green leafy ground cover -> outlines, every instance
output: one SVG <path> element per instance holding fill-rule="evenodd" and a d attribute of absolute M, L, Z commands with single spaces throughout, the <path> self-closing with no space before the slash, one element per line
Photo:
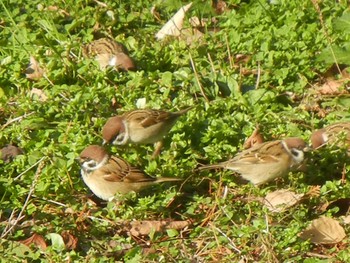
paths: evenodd
<path fill-rule="evenodd" d="M 232 173 L 216 171 L 196 173 L 192 170 L 200 163 L 214 163 L 235 156 L 257 125 L 266 141 L 291 136 L 299 136 L 307 140 L 314 129 L 339 120 L 349 120 L 350 99 L 347 90 L 347 81 L 338 73 L 328 70 L 336 62 L 344 68 L 349 64 L 349 17 L 347 1 L 228 1 L 225 13 L 217 14 L 209 1 L 195 1 L 186 18 L 184 26 L 190 27 L 187 18 L 197 16 L 208 20 L 201 40 L 191 42 L 181 39 L 155 40 L 155 34 L 184 3 L 177 1 L 61 1 L 1 1 L 0 32 L 0 147 L 12 142 L 25 151 L 10 163 L 0 162 L 0 204 L 1 262 L 237 262 L 241 260 L 264 262 L 349 262 L 348 237 L 336 245 L 316 245 L 299 238 L 298 234 L 309 225 L 311 220 L 323 215 L 338 219 L 336 209 L 320 209 L 325 203 L 349 197 L 350 183 L 345 179 L 349 168 L 344 157 L 338 151 L 311 153 L 306 172 L 291 173 L 288 177 L 258 188 L 248 184 L 240 184 Z M 159 185 L 136 195 L 131 194 L 107 205 L 93 203 L 88 197 L 89 192 L 80 177 L 80 168 L 75 159 L 87 145 L 101 143 L 101 128 L 108 117 L 136 108 L 136 101 L 145 97 L 147 107 L 174 111 L 193 105 L 197 106 L 181 118 L 167 137 L 160 157 L 154 160 L 150 158 L 154 146 L 108 148 L 111 152 L 120 156 L 154 176 L 170 176 L 188 179 L 181 185 Z M 82 58 L 82 46 L 99 36 L 108 36 L 125 44 L 139 69 L 134 72 L 101 71 L 95 61 Z M 313 185 L 320 185 L 320 193 L 281 213 L 272 213 L 257 200 L 276 189 L 287 188 L 299 193 L 307 193 Z M 151 231 L 145 235 L 131 235 L 130 224 L 133 220 L 147 220 L 189 223 L 186 228 Z M 45 71 L 45 76 L 35 81 L 26 78 L 25 71 L 32 55 Z M 329 74 L 343 83 L 340 93 L 323 94 L 315 89 L 329 79 Z M 29 94 L 33 88 L 42 90 L 48 98 L 45 102 Z M 155 19 L 150 11 L 154 5 L 161 19 Z M 28 247 L 18 241 L 33 238 Z"/>

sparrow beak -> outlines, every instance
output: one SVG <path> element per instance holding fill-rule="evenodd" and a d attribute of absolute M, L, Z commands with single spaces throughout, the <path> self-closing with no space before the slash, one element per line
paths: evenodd
<path fill-rule="evenodd" d="M 80 159 L 81 161 L 80 157 L 76 157 L 75 160 L 76 162 L 77 160 L 80 164 Z"/>
<path fill-rule="evenodd" d="M 304 153 L 305 152 L 310 152 L 314 149 L 310 146 L 308 145 L 306 146 L 302 149 Z"/>
<path fill-rule="evenodd" d="M 107 142 L 105 141 L 107 140 L 103 140 L 102 145 L 106 145 Z"/>

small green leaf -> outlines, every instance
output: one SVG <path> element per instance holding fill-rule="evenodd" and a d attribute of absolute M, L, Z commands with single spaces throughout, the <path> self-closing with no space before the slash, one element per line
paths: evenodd
<path fill-rule="evenodd" d="M 344 13 L 342 16 L 334 20 L 334 28 L 340 32 L 342 32 L 350 34 L 350 13 Z"/>
<path fill-rule="evenodd" d="M 179 236 L 177 235 L 179 234 L 178 231 L 175 229 L 167 229 L 166 231 L 168 236 L 172 238 L 173 237 Z"/>
<path fill-rule="evenodd" d="M 54 250 L 59 251 L 63 251 L 65 248 L 65 244 L 63 239 L 62 236 L 56 233 L 50 233 L 45 236 L 51 240 L 51 245 Z"/>

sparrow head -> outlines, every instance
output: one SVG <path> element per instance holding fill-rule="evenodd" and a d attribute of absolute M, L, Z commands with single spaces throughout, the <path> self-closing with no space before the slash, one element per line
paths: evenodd
<path fill-rule="evenodd" d="M 88 171 L 92 171 L 98 169 L 104 165 L 108 160 L 109 156 L 106 150 L 102 147 L 98 145 L 90 145 L 82 151 L 78 159 L 83 170 Z"/>
<path fill-rule="evenodd" d="M 115 66 L 119 68 L 124 71 L 133 70 L 135 69 L 135 65 L 132 59 L 126 54 L 121 52 L 121 53 L 116 54 L 110 59 L 109 64 L 111 66 Z"/>
<path fill-rule="evenodd" d="M 123 118 L 119 116 L 115 116 L 110 118 L 109 118 L 105 124 L 102 129 L 102 135 L 104 143 L 122 144 L 124 140 L 125 134 L 125 125 L 123 121 Z"/>
<path fill-rule="evenodd" d="M 309 151 L 309 147 L 307 145 L 305 141 L 300 138 L 295 137 L 291 137 L 283 140 L 282 143 L 287 151 L 292 155 L 293 160 L 297 163 L 299 163 L 303 161 L 304 159 L 304 152 L 305 152 Z"/>
<path fill-rule="evenodd" d="M 312 133 L 311 138 L 312 148 L 315 149 L 316 149 L 323 145 L 328 141 L 328 137 L 325 131 L 325 129 L 321 129 Z"/>

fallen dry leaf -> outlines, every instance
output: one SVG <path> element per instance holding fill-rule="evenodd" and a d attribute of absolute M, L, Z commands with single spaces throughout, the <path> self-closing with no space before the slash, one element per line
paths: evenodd
<path fill-rule="evenodd" d="M 345 238 L 346 235 L 344 229 L 337 220 L 330 218 L 326 217 L 322 217 L 312 221 L 310 225 L 303 231 L 299 234 L 300 238 L 306 240 L 310 240 L 310 242 L 317 244 L 334 244 L 338 243 Z"/>
<path fill-rule="evenodd" d="M 263 203 L 270 211 L 275 212 L 281 212 L 291 207 L 296 204 L 303 198 L 304 194 L 296 194 L 295 192 L 285 189 L 281 189 L 267 194 L 263 200 Z"/>
<path fill-rule="evenodd" d="M 196 16 L 189 18 L 189 23 L 190 23 L 192 27 L 201 27 L 199 28 L 206 26 L 207 24 L 207 19 L 200 19 Z"/>
<path fill-rule="evenodd" d="M 306 194 L 308 197 L 316 197 L 320 196 L 320 194 L 321 186 L 317 185 L 313 186 L 311 186 L 309 190 Z"/>
<path fill-rule="evenodd" d="M 26 77 L 31 80 L 38 80 L 43 77 L 44 71 L 40 66 L 37 60 L 32 56 L 30 56 L 30 62 L 28 66 L 25 71 Z"/>
<path fill-rule="evenodd" d="M 260 133 L 258 125 L 251 135 L 244 143 L 243 145 L 244 149 L 248 149 L 254 146 L 255 145 L 260 144 L 264 142 L 263 136 Z"/>
<path fill-rule="evenodd" d="M 236 54 L 234 57 L 236 65 L 237 64 L 246 64 L 251 60 L 252 56 L 249 54 Z"/>
<path fill-rule="evenodd" d="M 216 10 L 214 11 L 218 14 L 221 14 L 227 10 L 228 10 L 226 2 L 222 0 L 213 0 L 212 3 L 212 7 Z"/>
<path fill-rule="evenodd" d="M 335 64 L 335 63 L 331 65 L 325 72 L 321 73 L 322 77 L 327 79 L 332 78 L 336 78 L 337 76 L 348 77 L 349 77 L 349 73 L 347 71 L 347 65 L 343 64 Z"/>
<path fill-rule="evenodd" d="M 167 36 L 180 36 L 183 25 L 185 15 L 192 5 L 192 2 L 185 6 L 181 7 L 175 15 L 166 23 L 156 35 L 157 40 L 161 40 L 163 39 Z"/>
<path fill-rule="evenodd" d="M 130 224 L 131 227 L 129 231 L 133 236 L 143 236 L 147 235 L 151 233 L 151 231 L 162 232 L 166 230 L 171 229 L 181 230 L 190 225 L 190 221 L 164 221 L 166 220 L 160 221 L 151 221 L 146 220 L 142 221 L 132 221 Z"/>
<path fill-rule="evenodd" d="M 63 239 L 67 250 L 72 250 L 76 249 L 78 241 L 78 238 L 69 233 L 69 231 L 65 231 L 61 233 L 61 235 Z"/>
<path fill-rule="evenodd" d="M 54 5 L 48 6 L 45 8 L 41 5 L 40 9 L 38 10 L 42 11 L 40 10 L 45 10 L 58 13 L 64 16 L 69 17 L 70 15 L 66 10 L 62 9 L 61 9 L 57 6 L 52 6 Z"/>
<path fill-rule="evenodd" d="M 205 35 L 197 29 L 195 28 L 189 28 L 181 31 L 181 35 L 180 38 L 186 42 L 189 45 L 193 43 L 196 43 Z"/>
<path fill-rule="evenodd" d="M 33 244 L 38 247 L 44 250 L 47 248 L 47 245 L 43 237 L 40 235 L 36 233 L 35 232 L 32 236 L 24 240 L 20 241 L 19 242 L 25 245 L 30 246 L 32 244 Z"/>
<path fill-rule="evenodd" d="M 341 79 L 337 80 L 331 79 L 327 79 L 326 82 L 321 85 L 316 87 L 316 90 L 319 94 L 324 95 L 336 95 L 344 93 L 344 91 L 342 88 L 344 84 L 345 81 L 348 81 L 345 79 Z"/>
<path fill-rule="evenodd" d="M 36 98 L 40 101 L 44 102 L 48 100 L 48 97 L 43 90 L 35 88 L 32 88 L 31 92 L 30 90 L 30 96 Z"/>
<path fill-rule="evenodd" d="M 49 11 L 55 11 L 59 10 L 58 6 L 48 6 L 46 9 Z"/>
<path fill-rule="evenodd" d="M 16 146 L 12 145 L 8 145 L 4 147 L 1 150 L 0 154 L 0 158 L 6 163 L 8 163 L 13 160 L 13 158 L 19 155 L 23 154 L 23 150 L 20 148 Z"/>

